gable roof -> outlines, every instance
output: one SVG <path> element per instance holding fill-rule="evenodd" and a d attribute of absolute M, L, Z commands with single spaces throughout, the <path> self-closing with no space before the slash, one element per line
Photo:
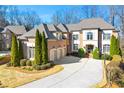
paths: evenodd
<path fill-rule="evenodd" d="M 67 26 L 70 32 L 71 31 L 79 30 L 86 29 L 95 29 L 93 28 L 98 29 L 105 29 L 103 30 L 108 29 L 113 29 L 111 30 L 115 29 L 113 26 L 102 19 L 100 18 L 90 18 L 88 19 L 84 19 L 79 22 L 80 23 L 74 24 L 67 24 Z"/>
<path fill-rule="evenodd" d="M 102 19 L 100 18 L 92 18 L 88 19 L 84 19 L 80 21 L 79 26 L 84 26 L 81 28 L 94 28 L 107 29 L 115 29 L 113 26 Z"/>
<path fill-rule="evenodd" d="M 60 31 L 61 29 L 61 32 L 68 32 L 68 29 L 66 25 L 64 24 L 61 24 L 57 25 L 57 27 Z"/>
<path fill-rule="evenodd" d="M 45 33 L 45 37 L 49 39 L 55 39 L 55 38 L 51 32 L 50 33 L 49 29 L 46 24 L 42 24 L 34 28 L 20 37 L 21 40 L 21 38 L 24 39 L 24 37 L 35 37 L 37 29 L 38 29 L 40 33 L 44 32 Z"/>
<path fill-rule="evenodd" d="M 20 35 L 26 33 L 27 32 L 24 26 L 6 26 L 2 32 L 3 33 L 4 33 L 8 30 L 5 29 L 7 29 L 16 34 L 16 35 Z"/>

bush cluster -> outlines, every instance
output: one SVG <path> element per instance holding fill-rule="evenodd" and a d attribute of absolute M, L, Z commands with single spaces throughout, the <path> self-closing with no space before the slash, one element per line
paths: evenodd
<path fill-rule="evenodd" d="M 27 60 L 26 62 L 26 66 L 32 66 L 32 64 L 31 60 Z"/>
<path fill-rule="evenodd" d="M 32 66 L 32 61 L 30 60 L 25 59 L 21 59 L 20 62 L 20 66 Z"/>
<path fill-rule="evenodd" d="M 83 58 L 85 53 L 83 48 L 79 48 L 78 51 L 78 56 L 81 58 Z"/>
<path fill-rule="evenodd" d="M 93 51 L 93 58 L 96 59 L 100 59 L 100 52 L 98 48 L 94 48 L 96 49 Z"/>
<path fill-rule="evenodd" d="M 104 58 L 107 60 L 112 60 L 112 57 L 110 55 L 106 54 L 104 54 L 106 55 L 102 54 L 101 59 L 105 59 Z"/>
<path fill-rule="evenodd" d="M 32 67 L 36 70 L 44 70 L 49 68 L 53 65 L 50 63 L 46 63 L 48 64 L 40 65 L 36 65 Z"/>
<path fill-rule="evenodd" d="M 119 55 L 113 55 L 112 60 L 112 62 L 121 62 L 122 60 L 121 56 Z"/>
<path fill-rule="evenodd" d="M 27 59 L 21 59 L 20 62 L 20 66 L 26 66 Z"/>

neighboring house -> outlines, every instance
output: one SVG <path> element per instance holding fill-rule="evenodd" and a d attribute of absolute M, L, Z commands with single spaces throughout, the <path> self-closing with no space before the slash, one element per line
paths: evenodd
<path fill-rule="evenodd" d="M 5 27 L 3 31 L 1 33 L 1 39 L 2 47 L 1 45 L 2 50 L 9 50 L 11 46 L 12 33 L 13 33 L 18 37 L 24 34 L 25 32 L 26 34 L 26 30 L 24 26 L 9 26 Z"/>
<path fill-rule="evenodd" d="M 0 27 L 0 52 L 2 49 L 2 33 L 1 33 L 3 30 L 4 29 Z"/>
<path fill-rule="evenodd" d="M 73 52 L 77 52 L 79 48 L 85 48 L 87 52 L 92 52 L 97 46 L 101 51 L 101 53 L 106 52 L 104 53 L 109 53 L 110 47 L 110 39 L 111 35 L 116 35 L 114 36 L 118 37 L 118 33 L 113 26 L 103 20 L 99 18 L 93 18 L 89 19 L 84 19 L 79 22 L 80 23 L 74 24 L 61 24 L 57 25 L 49 24 L 42 24 L 36 27 L 30 31 L 26 33 L 19 37 L 21 40 L 23 44 L 24 56 L 26 58 L 33 59 L 34 57 L 35 38 L 36 30 L 38 29 L 41 33 L 44 32 L 47 40 L 48 46 L 48 54 L 49 60 L 53 60 L 53 61 L 61 58 L 67 54 L 67 53 L 69 54 Z"/>

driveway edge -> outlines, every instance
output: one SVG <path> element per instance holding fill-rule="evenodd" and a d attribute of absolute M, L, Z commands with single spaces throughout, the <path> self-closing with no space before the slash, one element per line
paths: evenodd
<path fill-rule="evenodd" d="M 106 74 L 106 70 L 105 69 L 103 59 L 102 61 L 103 73 L 102 80 L 100 82 L 96 84 L 91 86 L 91 88 L 103 88 L 107 83 Z"/>

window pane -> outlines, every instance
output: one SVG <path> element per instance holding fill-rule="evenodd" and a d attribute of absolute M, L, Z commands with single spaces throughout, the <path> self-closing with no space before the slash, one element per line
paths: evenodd
<path fill-rule="evenodd" d="M 105 33 L 104 35 L 103 33 L 103 40 L 109 40 L 110 38 L 110 34 L 109 33 Z"/>
<path fill-rule="evenodd" d="M 110 50 L 110 45 L 103 45 L 103 52 L 109 52 Z"/>
<path fill-rule="evenodd" d="M 93 38 L 93 33 L 92 32 L 88 32 L 87 35 L 87 40 L 92 40 Z"/>
<path fill-rule="evenodd" d="M 73 44 L 73 50 L 78 50 L 78 44 Z"/>
<path fill-rule="evenodd" d="M 78 40 L 78 35 L 76 34 L 77 35 L 73 35 L 73 40 Z"/>

